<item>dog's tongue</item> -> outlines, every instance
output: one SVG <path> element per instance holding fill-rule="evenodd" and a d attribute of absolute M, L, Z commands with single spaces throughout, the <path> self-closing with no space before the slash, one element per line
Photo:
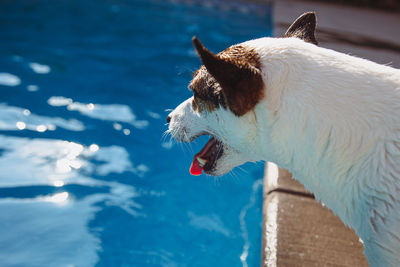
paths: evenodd
<path fill-rule="evenodd" d="M 190 167 L 190 172 L 192 175 L 196 175 L 196 176 L 201 174 L 203 170 L 204 164 L 202 164 L 199 162 L 199 158 L 203 159 L 207 159 L 208 156 L 211 149 L 216 143 L 217 142 L 215 138 L 211 138 L 202 149 L 201 151 L 194 156 L 193 161 Z"/>

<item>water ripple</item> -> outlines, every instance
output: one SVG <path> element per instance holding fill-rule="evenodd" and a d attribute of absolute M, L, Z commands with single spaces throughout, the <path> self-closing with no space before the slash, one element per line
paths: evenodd
<path fill-rule="evenodd" d="M 48 103 L 49 105 L 58 107 L 62 106 L 66 106 L 68 111 L 77 111 L 83 115 L 87 116 L 91 118 L 109 121 L 115 121 L 128 123 L 139 129 L 143 129 L 147 127 L 149 123 L 145 120 L 137 120 L 135 115 L 129 107 L 125 105 L 119 104 L 100 104 L 86 103 L 74 102 L 71 98 L 67 98 L 60 96 L 54 96 L 48 99 Z"/>
<path fill-rule="evenodd" d="M 68 130 L 75 131 L 83 131 L 85 128 L 83 124 L 79 121 L 74 119 L 66 120 L 61 118 L 55 117 L 56 118 L 43 116 L 33 114 L 27 109 L 22 108 L 8 105 L 4 103 L 0 103 L 0 130 L 22 130 L 26 129 L 34 131 L 43 132 L 47 130 L 55 130 L 57 126 Z"/>
<path fill-rule="evenodd" d="M 30 65 L 29 66 L 35 73 L 40 74 L 46 74 L 50 72 L 51 70 L 51 68 L 47 65 L 37 63 L 33 62 L 28 64 Z"/>
<path fill-rule="evenodd" d="M 2 152 L 0 156 L 0 190 L 7 193 L 0 198 L 0 226 L 2 230 L 0 237 L 0 258 L 3 266 L 46 266 L 50 261 L 55 266 L 94 266 L 99 259 L 98 253 L 101 249 L 101 242 L 96 231 L 100 233 L 101 229 L 89 229 L 88 224 L 101 209 L 98 204 L 103 203 L 107 206 L 117 206 L 134 217 L 145 216 L 142 212 L 142 206 L 133 200 L 141 195 L 133 186 L 111 181 L 106 181 L 92 178 L 92 174 L 107 175 L 111 173 L 144 172 L 143 164 L 139 164 L 136 169 L 129 159 L 129 155 L 125 149 L 117 146 L 101 147 L 95 144 L 86 147 L 78 143 L 63 140 L 41 139 L 33 139 L 0 135 L 0 148 Z M 74 197 L 72 185 L 78 185 L 85 188 L 99 188 L 79 198 Z M 35 191 L 38 195 L 31 195 Z M 82 188 L 77 191 L 82 193 Z"/>
<path fill-rule="evenodd" d="M 8 73 L 0 73 L 0 85 L 6 86 L 10 86 L 12 87 L 17 86 L 21 84 L 21 81 L 19 77 L 15 75 Z"/>
<path fill-rule="evenodd" d="M 118 173 L 131 172 L 136 174 L 142 176 L 148 171 L 148 167 L 142 163 L 135 166 L 130 162 L 129 155 L 125 148 L 117 146 L 103 147 L 93 144 L 87 147 L 77 143 L 63 140 L 15 137 L 0 135 L 0 149 L 3 150 L 0 159 L 0 169 L 5 170 L 13 170 L 0 172 L 0 187 L 9 187 L 31 185 L 55 185 L 61 181 L 65 184 L 75 183 L 96 186 L 104 185 L 104 182 L 91 178 L 87 175 L 95 174 L 105 176 L 111 173 Z"/>
<path fill-rule="evenodd" d="M 248 231 L 247 226 L 245 220 L 248 210 L 252 208 L 256 203 L 256 197 L 260 189 L 262 189 L 263 181 L 263 179 L 258 179 L 260 180 L 257 180 L 253 183 L 252 190 L 248 204 L 243 207 L 240 213 L 239 218 L 240 222 L 240 226 L 244 243 L 241 255 L 240 254 L 240 259 L 243 267 L 248 267 L 247 258 L 249 253 L 250 243 Z"/>

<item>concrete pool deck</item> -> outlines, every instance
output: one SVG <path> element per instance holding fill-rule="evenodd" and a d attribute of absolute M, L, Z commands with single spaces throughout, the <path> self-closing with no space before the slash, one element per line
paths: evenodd
<path fill-rule="evenodd" d="M 271 163 L 266 163 L 264 187 L 262 266 L 368 266 L 366 259 L 362 252 L 364 247 L 353 231 L 345 226 L 333 213 L 314 199 L 312 194 L 305 190 L 303 186 L 291 178 L 291 174 Z M 376 62 L 400 68 L 400 14 L 376 10 L 334 5 L 317 2 L 311 2 L 292 0 L 275 0 L 274 13 L 275 35 L 282 36 L 288 26 L 301 14 L 307 11 L 316 11 L 318 19 L 317 39 L 320 46 L 369 59 Z"/>

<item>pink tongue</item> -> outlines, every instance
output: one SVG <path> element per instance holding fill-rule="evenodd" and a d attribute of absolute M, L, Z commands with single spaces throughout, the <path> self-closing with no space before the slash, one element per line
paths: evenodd
<path fill-rule="evenodd" d="M 217 142 L 215 138 L 211 138 L 202 149 L 201 151 L 194 156 L 192 163 L 190 167 L 190 172 L 191 174 L 196 176 L 201 174 L 204 166 L 200 166 L 200 162 L 197 159 L 198 157 L 206 159 L 208 154 L 210 150 L 216 143 Z"/>

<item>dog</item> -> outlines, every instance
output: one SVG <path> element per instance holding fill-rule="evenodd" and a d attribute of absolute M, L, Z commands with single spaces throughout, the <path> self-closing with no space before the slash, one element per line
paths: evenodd
<path fill-rule="evenodd" d="M 315 37 L 316 17 L 315 12 L 308 12 L 299 17 L 289 28 L 283 38 L 261 38 L 234 45 L 217 54 L 211 52 L 194 36 L 193 45 L 203 64 L 189 84 L 189 89 L 193 91 L 193 96 L 182 103 L 167 116 L 168 131 L 177 141 L 190 142 L 202 135 L 211 135 L 210 139 L 201 151 L 194 156 L 190 172 L 195 175 L 203 173 L 215 176 L 223 175 L 233 168 L 246 162 L 269 161 L 289 170 L 301 183 L 357 233 L 364 243 L 364 251 L 370 266 L 400 266 L 400 70 L 356 57 L 319 47 Z"/>

